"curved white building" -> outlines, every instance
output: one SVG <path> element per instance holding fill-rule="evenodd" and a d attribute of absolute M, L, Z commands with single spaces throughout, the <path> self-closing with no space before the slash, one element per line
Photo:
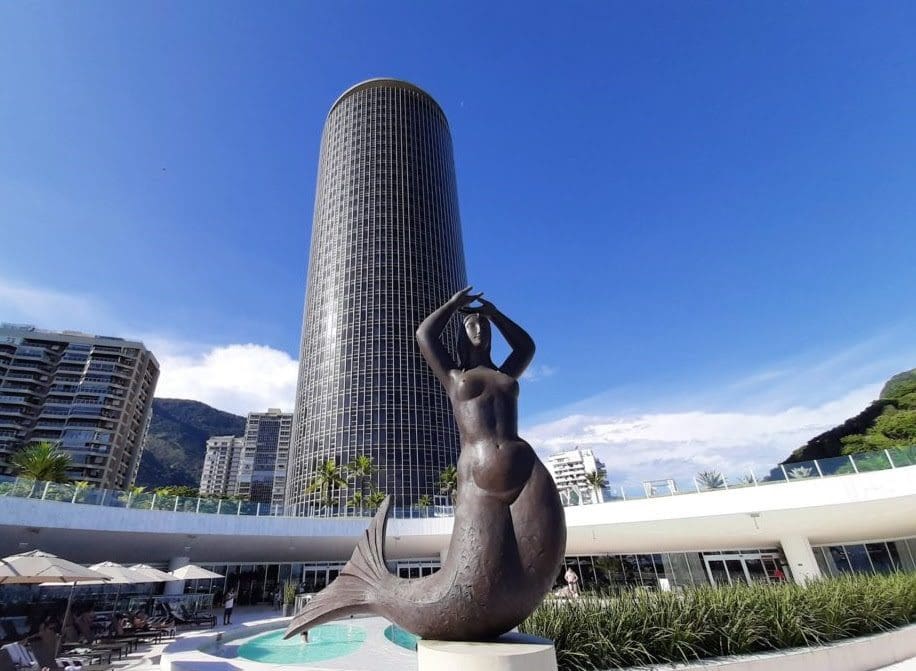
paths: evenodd
<path fill-rule="evenodd" d="M 912 467 L 916 449 L 889 454 L 884 470 L 780 481 L 727 489 L 610 502 L 566 508 L 568 532 L 567 561 L 580 573 L 584 586 L 638 586 L 663 589 L 722 582 L 793 579 L 803 582 L 822 575 L 853 571 L 916 570 L 916 468 Z M 239 588 L 240 603 L 264 601 L 279 581 L 294 580 L 311 592 L 329 582 L 349 556 L 368 519 L 350 518 L 258 516 L 256 507 L 233 502 L 217 512 L 177 512 L 195 501 L 173 499 L 132 501 L 95 499 L 96 505 L 50 500 L 61 497 L 60 485 L 13 491 L 6 484 L 6 496 L 0 496 L 0 552 L 3 556 L 36 547 L 86 564 L 105 560 L 152 563 L 173 568 L 188 562 L 211 566 Z M 453 520 L 448 516 L 390 520 L 386 550 L 395 570 L 405 577 L 418 577 L 437 569 L 446 551 Z M 224 586 L 202 581 L 182 586 L 189 591 L 207 591 Z"/>

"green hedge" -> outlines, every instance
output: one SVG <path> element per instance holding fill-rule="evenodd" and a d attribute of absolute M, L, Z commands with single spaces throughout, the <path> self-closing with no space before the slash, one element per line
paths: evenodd
<path fill-rule="evenodd" d="M 635 591 L 624 596 L 586 594 L 574 601 L 547 600 L 519 627 L 522 631 L 555 640 L 560 670 L 598 670 L 665 663 L 689 662 L 701 659 L 809 646 L 889 630 L 916 621 L 916 574 L 901 573 L 890 575 L 855 575 L 817 581 L 806 587 L 790 584 L 696 588 L 682 593 Z"/>

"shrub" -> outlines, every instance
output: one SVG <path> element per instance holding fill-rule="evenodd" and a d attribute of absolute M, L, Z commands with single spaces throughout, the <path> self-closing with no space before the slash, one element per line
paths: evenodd
<path fill-rule="evenodd" d="M 805 586 L 784 583 L 695 588 L 682 593 L 634 591 L 618 596 L 591 593 L 569 602 L 548 599 L 519 627 L 522 631 L 552 639 L 556 646 L 560 670 L 589 670 L 692 661 L 726 655 L 746 654 L 812 645 L 889 630 L 916 621 L 916 574 L 899 573 L 890 575 L 854 575 L 821 580 Z"/>

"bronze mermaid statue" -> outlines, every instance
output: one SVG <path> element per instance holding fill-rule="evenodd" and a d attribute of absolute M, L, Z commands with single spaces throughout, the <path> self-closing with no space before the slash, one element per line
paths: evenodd
<path fill-rule="evenodd" d="M 564 556 L 567 535 L 563 509 L 555 484 L 530 445 L 518 436 L 517 419 L 518 380 L 533 358 L 535 347 L 530 335 L 468 286 L 427 317 L 416 331 L 420 351 L 448 393 L 459 431 L 461 449 L 457 466 L 458 480 L 453 531 L 443 568 L 428 577 L 408 581 L 389 573 L 383 553 L 390 498 L 386 499 L 337 579 L 312 599 L 287 627 L 286 638 L 326 622 L 358 613 L 375 613 L 428 640 L 489 640 L 513 629 L 535 609 L 554 583 Z M 456 311 L 464 317 L 458 345 L 459 363 L 455 363 L 439 338 Z M 500 330 L 512 351 L 499 368 L 491 360 L 491 322 Z"/>

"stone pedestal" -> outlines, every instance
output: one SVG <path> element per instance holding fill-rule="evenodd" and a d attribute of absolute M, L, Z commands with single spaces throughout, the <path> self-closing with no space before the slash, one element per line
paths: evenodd
<path fill-rule="evenodd" d="M 509 633 L 492 642 L 463 642 L 420 640 L 417 645 L 418 663 L 418 671 L 557 671 L 556 655 L 553 643 L 549 640 L 518 633 Z"/>

